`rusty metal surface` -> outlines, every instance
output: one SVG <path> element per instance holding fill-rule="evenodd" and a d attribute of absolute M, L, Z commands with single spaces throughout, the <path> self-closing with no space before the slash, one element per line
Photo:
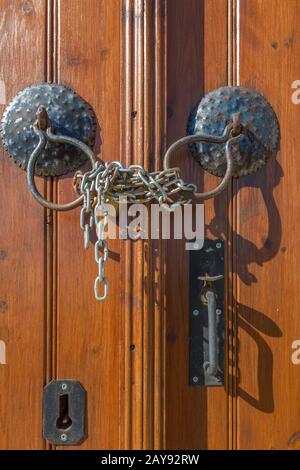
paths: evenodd
<path fill-rule="evenodd" d="M 49 123 L 47 113 L 44 116 L 44 124 L 40 120 L 40 114 L 38 115 L 38 119 L 36 123 L 33 127 L 34 131 L 38 137 L 39 141 L 37 146 L 29 158 L 27 165 L 27 181 L 29 189 L 34 197 L 40 204 L 46 208 L 54 210 L 65 211 L 70 210 L 81 205 L 82 205 L 84 197 L 83 195 L 70 202 L 62 204 L 55 203 L 44 199 L 37 188 L 34 178 L 35 166 L 42 152 L 46 147 L 48 143 L 68 144 L 73 146 L 81 151 L 90 161 L 92 167 L 92 171 L 96 169 L 97 163 L 92 149 L 80 141 L 72 137 L 57 135 L 53 133 L 50 126 L 46 130 L 42 130 L 41 126 L 46 127 Z"/>
<path fill-rule="evenodd" d="M 96 130 L 96 118 L 92 109 L 82 98 L 69 88 L 63 85 L 42 83 L 30 86 L 19 93 L 8 106 L 4 112 L 1 124 L 1 134 L 4 147 L 17 166 L 26 169 L 29 158 L 40 140 L 33 129 L 39 106 L 46 108 L 52 126 L 56 134 L 74 138 L 79 140 L 90 147 L 94 146 Z M 86 155 L 79 149 L 71 145 L 52 142 L 47 142 L 46 148 L 42 151 L 35 168 L 35 174 L 42 176 L 57 176 L 65 174 L 80 167 L 87 159 Z"/>
<path fill-rule="evenodd" d="M 193 199 L 204 200 L 215 197 L 225 190 L 233 175 L 234 165 L 232 150 L 235 144 L 243 139 L 243 135 L 239 132 L 242 132 L 242 128 L 237 128 L 236 123 L 233 119 L 232 122 L 226 126 L 221 136 L 202 134 L 196 134 L 183 137 L 172 144 L 167 151 L 164 157 L 164 171 L 171 169 L 171 158 L 180 148 L 188 144 L 202 142 L 210 143 L 211 145 L 216 144 L 225 146 L 225 153 L 226 169 L 221 182 L 212 190 L 200 193 L 195 186 L 195 190 L 193 193 Z"/>
<path fill-rule="evenodd" d="M 254 89 L 239 87 L 222 87 L 207 94 L 193 110 L 188 123 L 187 134 L 206 134 L 220 136 L 228 124 L 238 115 L 239 121 L 243 128 L 244 137 L 241 142 L 233 146 L 232 150 L 234 165 L 233 177 L 245 176 L 254 172 L 263 166 L 271 155 L 275 154 L 279 149 L 280 133 L 278 120 L 273 109 L 266 99 Z M 190 145 L 193 156 L 203 169 L 216 176 L 224 176 L 226 168 L 225 146 L 207 143 L 204 142 Z"/>

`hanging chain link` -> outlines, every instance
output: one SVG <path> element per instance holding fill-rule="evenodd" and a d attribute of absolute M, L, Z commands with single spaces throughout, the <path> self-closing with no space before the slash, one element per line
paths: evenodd
<path fill-rule="evenodd" d="M 84 248 L 87 249 L 90 244 L 90 234 L 94 226 L 95 221 L 94 218 L 94 212 L 92 206 L 92 202 L 91 198 L 92 190 L 95 182 L 87 180 L 86 174 L 82 179 L 81 186 L 81 192 L 84 196 L 83 203 L 80 214 L 80 226 L 84 233 Z"/>
<path fill-rule="evenodd" d="M 193 199 L 204 200 L 217 196 L 226 188 L 233 174 L 234 164 L 231 146 L 240 142 L 243 137 L 243 127 L 240 123 L 239 113 L 232 114 L 232 120 L 225 128 L 222 135 L 195 134 L 184 137 L 176 141 L 169 147 L 164 156 L 162 171 L 151 172 L 147 171 L 140 165 L 132 165 L 125 167 L 118 161 L 105 163 L 96 160 L 94 153 L 88 145 L 73 137 L 56 134 L 51 127 L 46 108 L 39 107 L 33 129 L 39 140 L 37 145 L 32 152 L 27 163 L 27 179 L 30 190 L 37 201 L 48 209 L 65 211 L 82 205 L 80 215 L 80 226 L 84 233 L 84 246 L 86 250 L 89 246 L 91 233 L 96 225 L 97 240 L 95 247 L 95 259 L 98 266 L 98 273 L 94 285 L 96 300 L 103 300 L 107 298 L 108 292 L 108 281 L 105 275 L 105 265 L 109 254 L 106 239 L 106 228 L 108 224 L 108 215 L 107 202 L 117 206 L 123 199 L 130 204 L 145 204 L 155 200 L 161 205 L 171 208 L 176 205 L 189 204 Z M 92 169 L 86 172 L 78 171 L 74 174 L 73 185 L 78 198 L 69 203 L 59 204 L 48 201 L 39 193 L 34 180 L 35 166 L 42 151 L 46 149 L 49 142 L 53 144 L 67 144 L 79 149 L 91 163 Z M 224 151 L 226 159 L 226 170 L 220 184 L 212 190 L 204 193 L 198 193 L 196 185 L 184 182 L 180 176 L 180 168 L 170 166 L 171 157 L 177 150 L 186 145 L 191 145 L 197 142 L 219 144 L 224 144 Z"/>
<path fill-rule="evenodd" d="M 144 204 L 155 200 L 160 204 L 166 204 L 171 207 L 176 204 L 186 204 L 191 202 L 192 197 L 186 197 L 185 193 L 190 196 L 198 189 L 192 184 L 184 184 L 180 177 L 180 172 L 177 167 L 159 172 L 147 172 L 141 165 L 134 165 L 124 168 L 120 162 L 101 164 L 98 161 L 91 171 L 84 173 L 77 171 L 74 177 L 73 186 L 78 196 L 83 194 L 83 204 L 80 214 L 80 226 L 84 233 L 84 249 L 88 248 L 90 244 L 90 233 L 96 225 L 97 240 L 95 244 L 95 260 L 98 266 L 98 274 L 95 280 L 94 289 L 96 300 L 103 301 L 108 297 L 108 280 L 105 274 L 105 266 L 109 253 L 106 238 L 106 228 L 108 224 L 108 212 L 105 202 L 119 203 L 121 198 L 127 197 L 128 203 L 137 203 Z"/>
<path fill-rule="evenodd" d="M 80 226 L 84 233 L 84 247 L 88 249 L 90 242 L 90 234 L 96 224 L 97 240 L 95 247 L 95 260 L 98 266 L 98 274 L 94 283 L 95 296 L 97 300 L 103 300 L 107 298 L 108 292 L 108 281 L 105 275 L 105 264 L 109 255 L 106 239 L 106 228 L 108 224 L 108 211 L 105 204 L 110 203 L 114 205 L 125 199 L 130 204 L 145 204 L 153 201 L 170 208 L 178 204 L 182 205 L 191 203 L 193 199 L 206 199 L 217 195 L 223 191 L 232 175 L 233 167 L 232 157 L 229 146 L 242 140 L 241 128 L 236 131 L 235 119 L 232 124 L 226 127 L 222 136 L 188 136 L 178 141 L 169 148 L 164 159 L 164 171 L 148 172 L 140 165 L 132 165 L 125 167 L 117 161 L 103 163 L 98 161 L 94 164 L 93 169 L 85 173 L 78 171 L 74 174 L 73 184 L 75 191 L 79 197 L 83 197 L 83 204 L 80 215 Z M 185 183 L 180 176 L 180 169 L 176 167 L 170 167 L 170 155 L 178 148 L 188 143 L 195 142 L 200 140 L 219 143 L 226 143 L 225 148 L 227 167 L 225 175 L 221 183 L 212 191 L 205 193 L 197 193 L 197 186 L 191 183 Z"/>
<path fill-rule="evenodd" d="M 108 295 L 108 281 L 105 275 L 105 264 L 108 258 L 108 248 L 106 238 L 105 240 L 106 234 L 105 230 L 108 223 L 108 212 L 104 204 L 104 200 L 103 195 L 98 191 L 97 202 L 94 211 L 94 217 L 97 228 L 97 240 L 95 244 L 95 260 L 98 266 L 98 275 L 95 280 L 94 288 L 95 294 L 96 299 L 101 301 L 106 299 Z"/>

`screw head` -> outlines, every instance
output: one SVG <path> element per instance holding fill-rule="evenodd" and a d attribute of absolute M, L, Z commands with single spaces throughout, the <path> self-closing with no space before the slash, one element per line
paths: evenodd
<path fill-rule="evenodd" d="M 200 310 L 197 309 L 193 310 L 193 314 L 194 316 L 198 316 L 200 312 L 198 311 Z"/>
<path fill-rule="evenodd" d="M 192 380 L 194 382 L 192 383 L 196 383 L 195 384 L 199 382 L 199 378 L 196 376 L 194 376 Z"/>
<path fill-rule="evenodd" d="M 219 242 L 216 243 L 216 248 L 220 249 L 222 246 L 223 245 Z"/>
<path fill-rule="evenodd" d="M 69 439 L 68 438 L 67 434 L 63 433 L 62 435 L 61 433 L 61 441 L 65 442 Z"/>
<path fill-rule="evenodd" d="M 216 313 L 217 315 L 221 315 L 222 314 L 222 310 L 220 309 L 216 309 Z"/>
<path fill-rule="evenodd" d="M 62 390 L 67 390 L 67 384 L 65 383 L 64 382 L 61 386 Z"/>

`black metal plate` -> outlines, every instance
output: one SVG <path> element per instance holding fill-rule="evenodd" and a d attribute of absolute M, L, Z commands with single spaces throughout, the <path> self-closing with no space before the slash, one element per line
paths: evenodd
<path fill-rule="evenodd" d="M 189 384 L 195 386 L 203 385 L 208 386 L 222 386 L 224 382 L 224 283 L 224 279 L 216 281 L 213 284 L 216 295 L 218 316 L 217 314 L 218 330 L 218 359 L 220 372 L 217 378 L 206 376 L 204 372 L 203 364 L 209 360 L 208 353 L 208 315 L 207 306 L 202 302 L 201 295 L 205 282 L 198 280 L 198 276 L 204 276 L 206 273 L 213 276 L 224 274 L 224 240 L 206 240 L 202 249 L 198 251 L 190 251 L 190 278 L 189 301 L 190 334 L 189 337 Z"/>
<path fill-rule="evenodd" d="M 205 95 L 192 112 L 188 123 L 187 134 L 206 134 L 220 136 L 227 125 L 231 123 L 233 114 L 240 113 L 239 121 L 243 126 L 246 134 L 240 143 L 232 147 L 232 151 L 235 169 L 234 176 L 244 176 L 252 173 L 263 166 L 269 157 L 279 150 L 280 133 L 278 120 L 273 109 L 266 99 L 254 89 L 239 87 L 230 87 L 226 86 L 215 90 Z M 216 176 L 224 176 L 226 168 L 225 145 L 198 143 L 190 146 L 193 156 L 203 169 Z"/>
<path fill-rule="evenodd" d="M 51 444 L 58 445 L 74 445 L 82 443 L 85 433 L 85 419 L 86 397 L 86 392 L 79 382 L 72 380 L 59 380 L 52 381 L 44 387 L 43 420 L 43 437 L 48 440 Z M 60 397 L 68 395 L 68 415 L 71 420 L 71 425 L 65 428 L 60 428 L 57 423 L 60 412 Z"/>
<path fill-rule="evenodd" d="M 13 160 L 15 164 L 26 170 L 28 160 L 39 140 L 32 127 L 36 120 L 36 114 L 39 106 L 44 106 L 47 110 L 50 121 L 55 133 L 76 138 L 80 140 L 90 147 L 94 146 L 96 131 L 96 117 L 92 109 L 82 98 L 69 88 L 62 85 L 45 83 L 30 86 L 19 93 L 8 106 L 4 113 L 1 124 L 1 134 L 4 147 Z M 67 144 L 53 144 L 48 142 L 37 163 L 35 173 L 42 176 L 58 176 L 75 170 L 85 162 L 87 158 L 79 149 Z"/>

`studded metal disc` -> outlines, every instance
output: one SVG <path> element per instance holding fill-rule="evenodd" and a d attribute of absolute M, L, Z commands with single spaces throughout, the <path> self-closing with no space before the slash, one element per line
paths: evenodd
<path fill-rule="evenodd" d="M 192 112 L 189 120 L 187 134 L 207 134 L 220 136 L 228 124 L 232 122 L 232 115 L 240 112 L 240 122 L 244 128 L 245 136 L 239 144 L 235 144 L 232 149 L 235 170 L 234 176 L 244 176 L 252 173 L 264 165 L 269 156 L 276 153 L 279 149 L 279 142 L 280 138 L 279 125 L 276 115 L 268 101 L 259 93 L 252 89 L 240 87 L 222 87 L 205 95 L 198 106 Z M 217 176 L 224 176 L 226 169 L 225 145 L 198 143 L 190 146 L 193 156 L 206 171 Z"/>
<path fill-rule="evenodd" d="M 56 134 L 74 137 L 91 147 L 94 145 L 96 130 L 96 117 L 90 106 L 72 90 L 62 85 L 45 83 L 31 86 L 20 92 L 7 107 L 4 113 L 1 124 L 1 134 L 4 146 L 16 165 L 26 170 L 27 162 L 38 142 L 38 138 L 34 132 L 33 125 L 35 123 L 37 110 L 41 106 L 46 107 L 52 128 Z M 67 144 L 56 144 L 48 142 L 45 149 L 41 154 L 37 162 L 35 173 L 42 176 L 58 176 L 76 169 L 84 163 L 87 158 L 79 149 Z"/>

